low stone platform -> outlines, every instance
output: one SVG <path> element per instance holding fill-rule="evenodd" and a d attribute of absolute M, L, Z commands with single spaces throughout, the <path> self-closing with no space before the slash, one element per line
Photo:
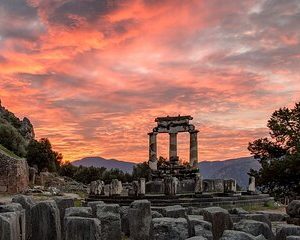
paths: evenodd
<path fill-rule="evenodd" d="M 174 197 L 162 195 L 148 195 L 136 197 L 126 196 L 100 196 L 90 197 L 86 199 L 87 202 L 96 201 L 102 201 L 106 203 L 114 204 L 118 204 L 122 206 L 128 206 L 134 201 L 140 199 L 146 199 L 150 201 L 152 206 L 161 206 L 180 205 L 184 207 L 197 207 L 202 208 L 212 206 L 218 206 L 227 208 L 231 207 L 256 206 L 262 206 L 270 201 L 274 201 L 274 199 L 267 194 L 247 195 L 240 195 L 224 196 L 209 194 L 198 195 L 190 194 L 181 195 L 177 195 Z"/>

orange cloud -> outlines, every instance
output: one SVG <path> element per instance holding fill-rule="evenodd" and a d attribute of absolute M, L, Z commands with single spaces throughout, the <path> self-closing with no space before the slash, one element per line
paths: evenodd
<path fill-rule="evenodd" d="M 300 53 L 297 11 L 300 7 L 293 1 L 287 1 L 284 5 L 279 1 L 241 1 L 229 0 L 225 2 L 218 0 L 209 1 L 151 0 L 120 0 L 116 1 L 78 0 L 62 1 L 33 0 L 27 1 L 0 3 L 0 11 L 4 13 L 0 18 L 0 96 L 3 104 L 21 117 L 28 116 L 33 122 L 38 137 L 49 137 L 55 149 L 63 153 L 65 160 L 75 160 L 82 157 L 95 155 L 137 162 L 148 160 L 148 133 L 155 126 L 154 120 L 156 116 L 187 114 L 194 116 L 194 122 L 199 130 L 199 156 L 201 160 L 217 160 L 248 155 L 247 147 L 248 141 L 267 135 L 266 122 L 272 111 L 279 107 L 288 106 L 299 100 L 299 59 Z M 188 134 L 182 134 L 179 139 L 179 154 L 184 160 L 188 160 Z M 167 156 L 168 136 L 160 136 L 159 154 Z"/>

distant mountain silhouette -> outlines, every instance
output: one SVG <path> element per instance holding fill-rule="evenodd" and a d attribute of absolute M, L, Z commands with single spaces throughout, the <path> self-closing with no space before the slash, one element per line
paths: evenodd
<path fill-rule="evenodd" d="M 75 166 L 79 166 L 81 165 L 87 167 L 93 166 L 96 167 L 104 167 L 108 169 L 117 168 L 118 168 L 125 172 L 131 173 L 133 170 L 134 163 L 122 161 L 114 159 L 107 159 L 100 157 L 87 157 L 80 160 L 74 161 L 71 163 Z"/>
<path fill-rule="evenodd" d="M 223 179 L 227 179 L 234 178 L 241 187 L 246 188 L 248 184 L 248 176 L 247 174 L 251 168 L 255 169 L 259 169 L 260 165 L 257 160 L 252 157 L 243 157 L 241 158 L 231 159 L 220 161 L 203 161 L 199 163 L 200 171 L 203 177 L 212 179 L 216 178 Z M 98 167 L 104 167 L 108 169 L 118 168 L 125 172 L 131 173 L 134 165 L 134 163 L 116 160 L 117 159 L 107 159 L 100 157 L 87 157 L 73 162 L 72 163 L 73 165 L 78 166 L 82 165 L 87 167 L 91 166 Z"/>

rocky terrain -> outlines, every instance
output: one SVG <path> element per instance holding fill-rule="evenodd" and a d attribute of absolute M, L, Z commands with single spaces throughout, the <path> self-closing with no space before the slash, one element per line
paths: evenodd
<path fill-rule="evenodd" d="M 251 213 L 239 208 L 227 210 L 219 207 L 197 208 L 185 208 L 179 205 L 164 207 L 152 207 L 148 200 L 136 200 L 129 206 L 120 206 L 116 204 L 106 204 L 100 201 L 83 203 L 81 207 L 75 207 L 73 198 L 63 197 L 57 197 L 51 200 L 37 202 L 31 196 L 19 195 L 12 198 L 11 202 L 0 205 L 0 240 L 99 240 L 119 240 L 123 239 L 138 240 L 260 240 L 295 240 L 300 239 L 300 228 L 299 224 L 300 214 L 300 200 L 294 200 L 287 208 L 287 214 L 277 212 L 263 211 Z M 297 225 L 285 223 L 293 218 Z"/>

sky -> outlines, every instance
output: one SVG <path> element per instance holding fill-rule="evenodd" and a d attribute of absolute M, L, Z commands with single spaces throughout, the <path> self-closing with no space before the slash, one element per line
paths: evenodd
<path fill-rule="evenodd" d="M 267 121 L 274 110 L 284 106 L 292 107 L 300 98 L 300 0 L 292 0 L 151 0 L 0 0 L 0 98 L 4 106 L 21 118 L 27 116 L 33 123 L 37 138 L 48 137 L 52 143 L 55 150 L 63 153 L 65 160 L 70 161 L 89 156 L 99 156 L 134 162 L 148 161 L 148 134 L 155 125 L 154 119 L 159 116 L 174 115 L 193 115 L 193 123 L 199 131 L 199 160 L 222 160 L 250 155 L 247 149 L 248 142 L 268 135 Z M 187 133 L 179 134 L 179 156 L 184 160 L 188 160 L 189 137 Z M 168 135 L 159 135 L 158 140 L 159 155 L 168 156 Z"/>

